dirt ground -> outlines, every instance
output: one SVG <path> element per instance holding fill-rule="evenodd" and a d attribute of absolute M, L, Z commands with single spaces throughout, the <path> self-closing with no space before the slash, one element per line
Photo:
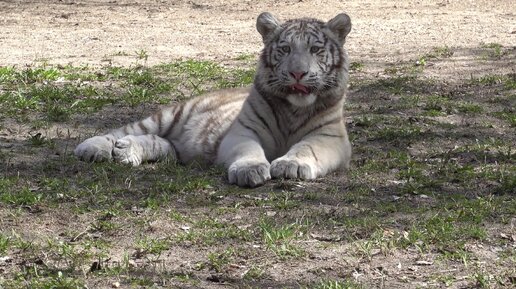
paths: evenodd
<path fill-rule="evenodd" d="M 169 61 L 180 58 L 226 59 L 243 54 L 257 54 L 261 48 L 261 40 L 255 29 L 255 17 L 262 11 L 270 11 L 280 19 L 299 17 L 312 17 L 327 20 L 343 10 L 352 17 L 353 28 L 347 44 L 352 60 L 382 64 L 412 57 L 427 52 L 430 48 L 444 46 L 470 48 L 478 47 L 482 43 L 498 43 L 504 46 L 516 46 L 516 10 L 509 0 L 445 1 L 389 1 L 370 0 L 362 1 L 234 1 L 209 0 L 183 1 L 106 0 L 88 1 L 53 0 L 19 1 L 0 1 L 0 65 L 12 65 L 21 66 L 45 61 L 51 64 L 96 65 L 129 65 L 134 63 L 136 51 L 146 51 L 150 65 Z"/>
<path fill-rule="evenodd" d="M 448 0 L 392 1 L 368 0 L 331 1 L 309 0 L 265 1 L 205 0 L 182 1 L 110 0 L 73 1 L 68 0 L 0 1 L 0 66 L 36 66 L 42 63 L 79 66 L 130 66 L 140 61 L 138 55 L 147 55 L 146 64 L 153 65 L 183 58 L 208 59 L 223 63 L 242 55 L 258 55 L 262 44 L 255 27 L 256 16 L 263 11 L 270 11 L 280 19 L 311 17 L 328 20 L 340 12 L 349 13 L 354 27 L 346 43 L 352 62 L 362 63 L 366 69 L 360 72 L 380 77 L 391 65 L 413 61 L 437 47 L 453 47 L 455 52 L 453 57 L 428 66 L 424 76 L 443 79 L 450 83 L 493 72 L 499 74 L 514 73 L 516 57 L 507 57 L 507 63 L 470 61 L 475 56 L 471 52 L 488 43 L 498 43 L 515 56 L 516 52 L 516 9 L 512 1 L 502 0 L 452 1 Z M 331 250 L 319 250 L 316 261 L 311 259 L 296 267 L 311 268 L 322 270 L 332 266 L 332 258 L 346 250 L 346 246 Z M 281 281 L 302 278 L 304 273 L 297 272 L 295 266 L 282 265 L 269 270 L 275 274 L 270 278 Z M 384 266 L 381 270 L 397 272 L 401 265 L 397 260 L 408 260 L 411 256 L 402 255 L 376 262 Z M 20 127 L 12 138 L 25 140 L 30 128 Z M 363 269 L 368 278 L 375 275 L 378 267 Z M 75 137 L 85 133 L 73 128 L 68 133 Z M 88 221 L 76 219 L 74 223 L 79 225 Z M 378 288 L 383 288 L 383 281 L 377 281 Z M 172 260 L 178 264 L 186 260 Z M 442 267 L 442 272 L 453 269 Z M 63 124 L 62 131 L 70 129 Z M 413 288 L 414 282 L 404 288 Z M 402 281 L 391 283 L 401 286 Z M 46 217 L 59 219 L 58 215 Z M 89 133 L 95 130 L 91 124 Z M 221 288 L 218 284 L 209 288 Z M 166 228 L 166 224 L 155 224 Z M 180 252 L 179 256 L 189 256 Z"/>

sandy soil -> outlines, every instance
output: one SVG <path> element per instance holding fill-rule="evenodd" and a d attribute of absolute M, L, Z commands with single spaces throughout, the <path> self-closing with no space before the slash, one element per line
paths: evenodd
<path fill-rule="evenodd" d="M 257 54 L 261 48 L 260 38 L 255 29 L 255 18 L 261 11 L 270 11 L 282 20 L 297 17 L 313 17 L 327 20 L 343 10 L 352 17 L 353 27 L 347 45 L 354 60 L 380 64 L 413 57 L 428 52 L 430 48 L 446 46 L 468 49 L 478 47 L 483 43 L 498 43 L 504 46 L 516 46 L 516 10 L 510 1 L 503 0 L 451 1 L 447 0 L 393 1 L 368 0 L 362 1 L 321 1 L 317 0 L 303 1 L 237 1 L 205 0 L 183 1 L 145 0 L 96 0 L 84 1 L 56 0 L 18 1 L 0 1 L 0 65 L 14 65 L 21 66 L 45 61 L 51 64 L 95 65 L 130 65 L 134 63 L 137 51 L 145 51 L 148 55 L 148 64 L 162 63 L 179 58 L 198 58 L 223 60 L 243 54 Z"/>

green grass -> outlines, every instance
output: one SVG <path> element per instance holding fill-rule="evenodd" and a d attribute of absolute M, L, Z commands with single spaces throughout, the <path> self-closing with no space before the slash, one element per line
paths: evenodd
<path fill-rule="evenodd" d="M 20 70 L 10 67 L 0 67 L 0 108 L 6 115 L 25 121 L 29 115 L 35 111 L 45 115 L 47 120 L 53 122 L 63 122 L 78 114 L 95 112 L 107 105 L 118 103 L 132 107 L 151 103 L 162 104 L 170 102 L 170 95 L 179 99 L 187 98 L 215 88 L 223 88 L 243 86 L 252 83 L 254 76 L 254 68 L 226 68 L 214 62 L 208 61 L 184 60 L 152 67 L 138 65 L 130 68 L 116 67 L 110 67 L 100 70 L 86 67 L 75 67 L 67 66 L 28 68 Z M 145 59 L 145 52 L 138 52 L 140 58 Z M 98 85 L 103 83 L 108 85 Z"/>
<path fill-rule="evenodd" d="M 505 52 L 503 51 L 503 47 L 501 44 L 497 43 L 487 43 L 482 46 L 486 51 L 484 55 L 485 58 L 498 58 L 502 57 Z"/>
<path fill-rule="evenodd" d="M 364 64 L 360 62 L 351 62 L 350 65 L 350 70 L 353 71 L 358 71 L 356 72 L 363 70 L 364 68 Z"/>
<path fill-rule="evenodd" d="M 302 248 L 295 244 L 295 240 L 303 236 L 306 228 L 296 223 L 284 225 L 277 225 L 267 220 L 261 220 L 259 224 L 263 240 L 267 247 L 279 257 L 281 258 L 296 257 L 300 257 L 305 254 Z"/>
<path fill-rule="evenodd" d="M 358 283 L 352 281 L 348 281 L 328 280 L 324 280 L 317 283 L 313 285 L 314 286 L 309 288 L 320 289 L 359 289 L 364 288 L 363 286 Z"/>
<path fill-rule="evenodd" d="M 455 47 L 436 47 L 405 63 L 389 65 L 380 78 L 367 75 L 370 68 L 359 60 L 350 64 L 355 73 L 346 109 L 354 154 L 351 170 L 314 181 L 277 180 L 256 190 L 242 189 L 226 184 L 225 169 L 209 167 L 201 163 L 183 166 L 169 160 L 134 168 L 114 163 L 91 164 L 78 161 L 69 153 L 84 136 L 78 137 L 77 125 L 97 126 L 84 121 L 105 118 L 106 128 L 116 121 L 102 110 L 120 110 L 138 119 L 160 105 L 189 98 L 214 89 L 249 85 L 253 80 L 255 55 L 243 54 L 233 59 L 238 64 L 229 66 L 211 61 L 186 59 L 154 66 L 145 65 L 149 55 L 143 50 L 130 52 L 139 62 L 131 67 L 43 66 L 30 68 L 0 67 L 1 150 L 0 181 L 0 257 L 13 258 L 12 263 L 0 263 L 0 270 L 7 267 L 0 288 L 91 288 L 101 283 L 110 286 L 116 280 L 124 288 L 205 286 L 219 280 L 229 286 L 248 288 L 354 288 L 387 287 L 401 280 L 386 274 L 381 281 L 364 268 L 397 267 L 389 263 L 394 256 L 408 256 L 407 260 L 433 260 L 434 265 L 418 272 L 422 280 L 448 286 L 456 285 L 458 272 L 466 286 L 484 288 L 509 284 L 515 257 L 511 249 L 511 228 L 516 209 L 514 197 L 516 185 L 514 137 L 514 75 L 493 72 L 453 83 L 426 76 L 431 63 L 454 57 Z M 481 51 L 492 51 L 492 61 L 504 58 L 504 47 L 491 45 Z M 277 280 L 279 272 L 289 272 Z M 451 265 L 456 271 L 445 271 Z"/>
<path fill-rule="evenodd" d="M 9 237 L 2 234 L 0 234 L 0 254 L 5 254 L 7 251 L 11 242 Z"/>

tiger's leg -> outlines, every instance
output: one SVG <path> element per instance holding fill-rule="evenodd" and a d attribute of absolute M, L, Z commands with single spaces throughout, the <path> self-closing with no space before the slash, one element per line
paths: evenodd
<path fill-rule="evenodd" d="M 275 160 L 271 164 L 271 175 L 275 178 L 297 178 L 307 180 L 314 179 L 342 167 L 348 169 L 351 157 L 351 146 L 345 128 L 337 132 L 329 133 L 327 132 L 310 135 L 295 145 L 283 156 Z"/>
<path fill-rule="evenodd" d="M 262 185 L 270 178 L 270 165 L 265 156 L 264 151 L 259 142 L 256 135 L 252 132 L 242 127 L 239 123 L 235 123 L 230 132 L 223 139 L 219 148 L 216 163 L 225 165 L 228 170 L 228 177 L 229 183 L 245 187 L 254 187 Z"/>
<path fill-rule="evenodd" d="M 137 166 L 146 161 L 156 161 L 164 159 L 169 156 L 176 158 L 176 153 L 174 148 L 169 141 L 158 136 L 148 134 L 150 135 L 141 135 L 137 136 L 133 135 L 129 135 L 117 140 L 114 145 L 112 155 L 115 161 L 126 164 L 130 164 L 133 166 Z"/>
<path fill-rule="evenodd" d="M 120 139 L 130 135 L 132 136 L 151 135 L 161 136 L 168 135 L 175 124 L 177 117 L 175 116 L 180 115 L 182 107 L 178 105 L 164 109 L 149 117 L 140 121 L 135 122 L 114 130 L 105 135 L 91 137 L 82 142 L 75 148 L 74 153 L 79 159 L 86 161 L 107 161 L 113 159 L 113 152 L 116 142 Z M 120 145 L 124 145 L 125 142 L 121 142 Z"/>

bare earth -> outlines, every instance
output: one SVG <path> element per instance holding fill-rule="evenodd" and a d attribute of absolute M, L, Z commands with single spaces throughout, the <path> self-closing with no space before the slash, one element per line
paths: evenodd
<path fill-rule="evenodd" d="M 352 17 L 353 27 L 347 46 L 354 61 L 374 62 L 380 64 L 408 58 L 427 52 L 429 48 L 443 46 L 470 48 L 478 47 L 482 43 L 498 43 L 504 46 L 514 46 L 516 42 L 516 8 L 511 1 L 502 0 L 488 1 L 483 0 L 473 1 L 372 1 L 223 1 L 219 0 L 177 1 L 99 1 L 51 1 L 47 0 L 31 1 L 0 1 L 0 64 L 20 66 L 45 61 L 52 64 L 103 65 L 110 62 L 116 65 L 131 65 L 136 51 L 145 50 L 149 56 L 148 64 L 158 64 L 180 58 L 226 59 L 245 53 L 257 54 L 261 48 L 260 38 L 255 29 L 255 18 L 260 12 L 269 11 L 281 19 L 300 17 L 311 17 L 327 20 L 343 10 Z"/>
<path fill-rule="evenodd" d="M 515 72 L 516 32 L 516 5 L 508 0 L 449 1 L 445 0 L 396 1 L 366 0 L 334 1 L 304 0 L 272 1 L 198 0 L 190 1 L 100 0 L 94 1 L 9 0 L 0 2 L 0 66 L 36 66 L 42 63 L 81 66 L 132 66 L 138 61 L 137 54 L 143 51 L 148 55 L 147 64 L 152 65 L 184 58 L 207 59 L 229 64 L 235 57 L 245 54 L 258 55 L 263 44 L 255 28 L 255 19 L 260 12 L 270 11 L 280 19 L 310 17 L 328 20 L 340 12 L 346 12 L 352 18 L 353 28 L 346 44 L 352 62 L 363 63 L 365 68 L 360 72 L 381 77 L 385 69 L 397 63 L 412 61 L 436 47 L 454 47 L 456 52 L 451 58 L 434 64 L 425 69 L 425 76 L 452 82 L 467 79 L 488 73 L 506 74 Z M 345 246 L 336 246 L 330 250 L 319 249 L 313 259 L 308 258 L 290 267 L 287 262 L 271 265 L 266 272 L 280 284 L 288 284 L 321 274 L 327 276 L 323 270 L 346 271 L 361 282 L 374 283 L 377 288 L 414 288 L 428 284 L 392 280 L 403 271 L 408 272 L 405 262 L 406 258 L 414 258 L 415 252 L 401 252 L 395 256 L 379 256 L 375 263 L 356 269 L 357 259 L 334 261 L 349 248 Z M 474 61 L 475 57 L 471 52 L 488 43 L 500 43 L 512 56 L 504 63 L 485 61 Z M 173 252 L 168 261 L 174 266 L 201 258 L 189 248 L 182 248 L 186 252 Z M 65 217 L 45 215 L 41 218 L 48 220 L 48 232 L 59 231 Z M 8 139 L 25 141 L 30 127 L 11 128 Z M 93 132 L 96 124 L 73 129 L 63 124 L 61 130 L 71 129 L 70 136 L 75 137 Z M 390 273 L 392 278 L 386 287 L 376 274 L 378 270 Z M 179 230 L 167 228 L 167 222 L 151 225 L 166 231 Z M 494 253 L 479 248 L 487 263 Z M 222 288 L 223 286 L 207 282 L 200 288 Z M 70 221 L 79 226 L 88 222 L 78 218 Z M 435 270 L 445 272 L 454 268 L 442 267 Z M 100 287 L 109 287 L 111 284 L 94 284 Z M 32 224 L 35 230 L 44 224 Z M 130 237 L 132 232 L 123 234 Z"/>

